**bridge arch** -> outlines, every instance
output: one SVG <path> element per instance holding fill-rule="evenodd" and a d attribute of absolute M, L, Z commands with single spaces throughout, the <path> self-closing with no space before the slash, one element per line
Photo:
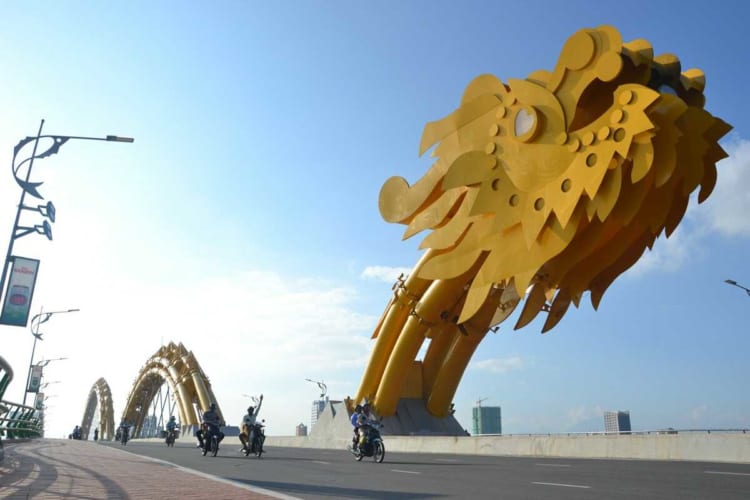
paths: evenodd
<path fill-rule="evenodd" d="M 110 388 L 108 384 L 104 378 L 99 378 L 93 385 L 89 393 L 81 425 L 82 439 L 86 440 L 89 439 L 89 433 L 97 405 L 99 409 L 99 437 L 103 440 L 111 440 L 114 436 L 114 414 L 112 396 Z"/>
<path fill-rule="evenodd" d="M 147 360 L 140 370 L 128 398 L 122 418 L 133 426 L 131 432 L 133 437 L 141 437 L 148 410 L 164 383 L 168 384 L 174 398 L 183 434 L 192 431 L 200 421 L 201 412 L 207 409 L 211 403 L 216 403 L 219 416 L 224 419 L 209 381 L 192 352 L 187 350 L 182 343 L 175 344 L 171 342 L 167 345 L 163 346 Z"/>

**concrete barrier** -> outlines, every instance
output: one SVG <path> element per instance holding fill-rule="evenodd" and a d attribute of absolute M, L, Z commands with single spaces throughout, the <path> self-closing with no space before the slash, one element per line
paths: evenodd
<path fill-rule="evenodd" d="M 736 433 L 689 433 L 672 434 L 597 435 L 503 436 L 432 437 L 418 436 L 383 436 L 387 451 L 402 452 L 508 456 L 614 459 L 672 460 L 750 463 L 750 434 Z M 346 449 L 351 437 L 333 437 L 326 439 L 322 437 L 267 436 L 266 446 L 279 446 L 332 449 Z"/>
<path fill-rule="evenodd" d="M 750 432 L 740 431 L 679 431 L 624 434 L 495 435 L 489 436 L 438 436 L 420 435 L 408 436 L 383 434 L 386 450 L 396 452 L 434 453 L 528 457 L 614 459 L 672 460 L 743 463 L 750 463 Z M 343 405 L 331 403 L 324 409 L 309 436 L 266 436 L 265 446 L 273 446 L 345 450 L 351 442 L 352 430 L 348 413 Z M 226 436 L 221 446 L 239 447 L 240 442 L 237 436 Z M 194 437 L 186 433 L 181 436 L 180 441 L 197 442 Z"/>

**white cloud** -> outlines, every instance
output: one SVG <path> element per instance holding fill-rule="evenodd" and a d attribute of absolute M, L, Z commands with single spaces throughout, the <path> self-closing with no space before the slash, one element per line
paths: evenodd
<path fill-rule="evenodd" d="M 321 281 L 285 277 L 273 272 L 238 271 L 220 276 L 203 275 L 205 279 L 174 285 L 158 276 L 150 276 L 145 287 L 143 277 L 121 278 L 113 284 L 110 276 L 98 273 L 86 277 L 86 286 L 70 287 L 71 277 L 62 268 L 49 266 L 45 296 L 65 298 L 64 306 L 80 307 L 80 313 L 56 317 L 46 325 L 44 342 L 37 346 L 37 358 L 67 356 L 69 361 L 53 363 L 45 370 L 45 379 L 65 381 L 51 387 L 58 396 L 48 422 L 49 436 L 56 437 L 67 434 L 81 416 L 88 391 L 99 377 L 104 377 L 112 389 L 118 419 L 140 368 L 162 343 L 177 341 L 193 352 L 207 376 L 228 423 L 236 425 L 249 402 L 242 394 L 266 394 L 262 417 L 268 419 L 269 433 L 290 435 L 301 421 L 309 426 L 310 402 L 319 396 L 319 389 L 304 379 L 309 378 L 326 382 L 332 400 L 354 395 L 372 346 L 370 335 L 378 317 L 357 312 L 351 303 L 358 298 L 355 290 Z M 19 369 L 8 397 L 16 401 L 24 379 L 23 360 L 28 361 L 31 335 L 11 364 Z"/>
<path fill-rule="evenodd" d="M 569 409 L 566 414 L 568 427 L 574 427 L 579 424 L 599 418 L 603 418 L 604 411 L 600 406 L 596 405 L 592 407 L 580 406 Z"/>
<path fill-rule="evenodd" d="M 511 356 L 513 357 L 501 358 L 496 358 L 473 362 L 469 365 L 469 369 L 488 371 L 492 373 L 506 373 L 515 370 L 520 370 L 526 367 L 526 363 L 520 356 Z"/>
<path fill-rule="evenodd" d="M 646 250 L 639 260 L 628 273 L 636 277 L 655 270 L 666 272 L 673 272 L 682 268 L 690 259 L 702 255 L 707 239 L 716 234 L 726 237 L 750 237 L 750 217 L 745 216 L 750 204 L 750 141 L 737 138 L 722 146 L 730 156 L 717 164 L 718 176 L 715 188 L 707 200 L 703 204 L 698 204 L 694 193 L 682 222 L 668 239 L 662 232 L 651 250 Z"/>
<path fill-rule="evenodd" d="M 698 220 L 707 224 L 714 231 L 726 236 L 750 236 L 750 218 L 747 213 L 750 208 L 750 141 L 735 137 L 723 146 L 730 156 L 717 164 L 718 176 L 717 183 L 713 193 L 702 205 L 695 215 Z"/>
<path fill-rule="evenodd" d="M 412 270 L 411 268 L 403 267 L 372 266 L 371 266 L 367 266 L 360 276 L 369 279 L 374 279 L 390 283 L 394 282 L 402 275 L 407 276 Z"/>

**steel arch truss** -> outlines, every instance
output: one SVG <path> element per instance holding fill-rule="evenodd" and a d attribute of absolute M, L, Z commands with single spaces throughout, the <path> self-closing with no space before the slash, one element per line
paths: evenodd
<path fill-rule="evenodd" d="M 223 419 L 223 415 L 214 395 L 209 381 L 192 352 L 188 350 L 181 344 L 170 343 L 160 348 L 141 368 L 127 400 L 126 407 L 122 418 L 132 426 L 131 433 L 132 437 L 141 437 L 145 419 L 154 400 L 159 398 L 161 386 L 166 382 L 175 398 L 176 406 L 183 433 L 193 429 L 200 421 L 200 413 L 208 408 L 211 403 L 216 403 L 219 416 Z"/>
<path fill-rule="evenodd" d="M 99 378 L 93 385 L 89 393 L 81 425 L 82 439 L 86 440 L 89 439 L 90 429 L 97 406 L 99 409 L 99 435 L 102 440 L 111 440 L 114 436 L 114 414 L 112 396 L 110 388 L 108 384 L 104 378 Z"/>

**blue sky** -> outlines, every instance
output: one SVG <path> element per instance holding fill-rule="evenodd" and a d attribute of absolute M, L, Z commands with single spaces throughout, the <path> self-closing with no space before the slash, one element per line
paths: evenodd
<path fill-rule="evenodd" d="M 373 344 L 369 337 L 389 298 L 394 276 L 417 263 L 421 235 L 402 242 L 403 227 L 383 221 L 377 207 L 379 188 L 393 174 L 416 182 L 432 162 L 417 155 L 423 126 L 454 111 L 467 84 L 476 76 L 490 72 L 505 81 L 553 66 L 566 39 L 579 29 L 612 23 L 626 40 L 646 38 L 658 53 L 676 53 L 686 68 L 699 67 L 706 73 L 707 110 L 735 126 L 722 143 L 731 156 L 718 164 L 719 180 L 713 195 L 699 207 L 694 198 L 682 225 L 670 239 L 659 238 L 653 250 L 611 286 L 596 313 L 586 299 L 548 334 L 540 335 L 544 317 L 515 332 L 513 316 L 480 344 L 455 396 L 458 419 L 468 429 L 474 401 L 502 407 L 504 433 L 602 431 L 604 410 L 630 410 L 634 429 L 750 427 L 750 402 L 747 397 L 750 296 L 722 282 L 729 277 L 750 287 L 750 220 L 750 119 L 747 113 L 747 2 L 544 2 L 346 1 L 72 2 L 3 2 L 0 8 L 0 64 L 4 77 L 0 92 L 0 148 L 7 170 L 0 174 L 0 235 L 9 235 L 20 191 L 10 172 L 13 145 L 36 132 L 43 117 L 47 134 L 94 136 L 117 134 L 135 137 L 133 145 L 71 140 L 57 155 L 36 162 L 32 177 L 58 209 L 53 243 L 35 234 L 16 241 L 14 254 L 42 260 L 32 311 L 80 308 L 80 313 L 56 316 L 45 325 L 35 360 L 68 357 L 45 368 L 49 397 L 48 436 L 65 436 L 81 418 L 89 389 L 100 376 L 112 386 L 118 415 L 141 365 L 166 341 L 181 342 L 194 352 L 210 380 L 229 423 L 238 422 L 249 401 L 241 395 L 265 393 L 263 412 L 270 434 L 292 434 L 297 423 L 309 423 L 310 405 L 319 390 L 304 378 L 325 381 L 332 399 L 354 395 Z M 17 372 L 5 398 L 20 402 L 33 339 L 28 329 L 3 326 L 0 353 Z"/>

